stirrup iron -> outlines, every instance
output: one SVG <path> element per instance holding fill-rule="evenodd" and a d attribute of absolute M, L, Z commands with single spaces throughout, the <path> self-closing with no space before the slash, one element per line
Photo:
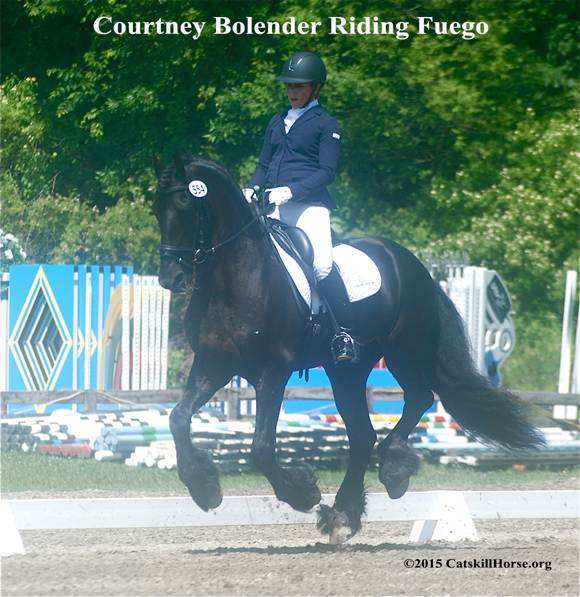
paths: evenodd
<path fill-rule="evenodd" d="M 358 363 L 360 359 L 360 352 L 357 344 L 353 337 L 349 334 L 350 330 L 344 328 L 340 328 L 340 332 L 336 333 L 332 340 L 331 346 L 335 367 L 341 367 L 346 365 Z"/>

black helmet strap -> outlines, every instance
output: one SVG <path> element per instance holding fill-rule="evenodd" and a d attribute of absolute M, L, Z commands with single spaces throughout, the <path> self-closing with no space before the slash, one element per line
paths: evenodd
<path fill-rule="evenodd" d="M 318 93 L 321 91 L 323 84 L 318 82 L 314 82 L 313 88 L 308 100 L 305 105 L 308 105 L 313 100 L 318 88 Z"/>
<path fill-rule="evenodd" d="M 317 89 L 318 88 L 319 93 L 323 86 L 323 84 L 319 82 L 310 82 L 309 84 L 313 85 L 313 87 L 311 93 L 309 97 L 306 101 L 301 107 L 302 108 L 303 108 L 308 105 L 312 102 L 316 93 Z"/>

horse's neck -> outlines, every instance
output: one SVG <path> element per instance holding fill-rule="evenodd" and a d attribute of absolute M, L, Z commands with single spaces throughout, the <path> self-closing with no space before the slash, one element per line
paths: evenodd
<path fill-rule="evenodd" d="M 235 287 L 236 298 L 242 299 L 244 295 L 255 297 L 258 288 L 268 287 L 270 283 L 268 278 L 273 275 L 276 264 L 263 222 L 259 219 L 251 223 L 256 215 L 246 203 L 238 203 L 239 199 L 233 196 L 224 189 L 219 202 L 211 206 L 213 223 L 212 230 L 212 246 L 228 243 L 216 253 L 210 285 L 213 289 L 214 299 L 220 300 L 222 292 L 227 288 Z M 240 236 L 229 242 L 247 225 L 250 225 Z M 230 297 L 224 297 L 225 301 Z"/>
<path fill-rule="evenodd" d="M 247 206 L 240 206 L 234 198 L 228 196 L 224 194 L 228 198 L 211 206 L 211 213 L 209 217 L 212 219 L 212 235 L 214 246 L 224 242 L 233 237 L 251 220 L 252 216 L 249 209 L 243 209 Z"/>
<path fill-rule="evenodd" d="M 216 265 L 216 274 L 222 276 L 228 285 L 232 284 L 239 285 L 240 292 L 249 291 L 254 284 L 268 284 L 267 277 L 272 274 L 272 258 L 271 249 L 266 238 L 266 231 L 260 230 L 261 222 L 257 221 L 248 231 L 222 250 Z"/>

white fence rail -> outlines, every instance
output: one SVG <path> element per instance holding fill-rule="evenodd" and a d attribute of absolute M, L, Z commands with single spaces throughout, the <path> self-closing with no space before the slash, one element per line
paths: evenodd
<path fill-rule="evenodd" d="M 199 509 L 189 497 L 177 498 L 26 500 L 8 500 L 9 505 L 19 530 L 113 528 L 182 527 L 282 524 L 310 524 L 316 522 L 316 512 L 304 513 L 296 512 L 273 496 L 228 496 L 217 509 L 207 513 Z M 553 491 L 460 491 L 465 501 L 473 519 L 579 518 L 579 492 L 574 490 Z M 414 521 L 420 519 L 428 519 L 441 493 L 437 491 L 408 492 L 400 500 L 392 500 L 384 493 L 372 493 L 368 495 L 368 513 L 365 519 L 369 522 L 398 521 Z M 335 495 L 325 494 L 321 503 L 332 505 Z"/>

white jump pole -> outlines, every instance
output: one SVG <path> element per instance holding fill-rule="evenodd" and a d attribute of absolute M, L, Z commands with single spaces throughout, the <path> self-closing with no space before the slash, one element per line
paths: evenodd
<path fill-rule="evenodd" d="M 91 389 L 91 368 L 92 338 L 92 273 L 87 266 L 85 289 L 85 318 L 84 327 L 85 339 L 84 372 L 84 389 Z"/>
<path fill-rule="evenodd" d="M 148 384 L 147 389 L 154 390 L 155 370 L 155 339 L 156 331 L 155 327 L 157 302 L 156 278 L 151 275 L 149 285 L 150 300 L 149 309 L 149 326 L 148 369 Z"/>
<path fill-rule="evenodd" d="M 155 346 L 154 350 L 155 354 L 154 373 L 154 380 L 153 389 L 157 390 L 160 389 L 162 360 L 161 358 L 162 342 L 162 312 L 163 306 L 162 302 L 163 298 L 163 289 L 156 280 L 155 282 L 156 298 L 155 327 L 156 332 L 155 335 Z"/>
<path fill-rule="evenodd" d="M 580 393 L 580 382 L 579 378 L 580 374 L 580 302 L 579 300 L 578 315 L 576 325 L 576 334 L 575 345 L 574 360 L 572 377 L 572 381 L 571 392 L 575 394 Z"/>
<path fill-rule="evenodd" d="M 141 280 L 140 276 L 135 274 L 133 277 L 133 363 L 132 386 L 133 390 L 140 390 L 141 344 Z"/>
<path fill-rule="evenodd" d="M 570 378 L 572 343 L 573 313 L 578 273 L 575 271 L 568 271 L 566 279 L 566 290 L 564 308 L 560 365 L 558 393 L 570 393 Z"/>
<path fill-rule="evenodd" d="M 129 277 L 125 272 L 122 275 L 122 347 L 121 345 L 122 359 L 121 388 L 124 392 L 130 389 L 130 282 Z"/>
<path fill-rule="evenodd" d="M 142 324 L 141 345 L 140 376 L 141 380 L 140 387 L 141 390 L 148 390 L 149 360 L 149 294 L 150 296 L 149 284 L 150 276 L 143 276 L 141 279 L 142 307 L 141 326 Z"/>
<path fill-rule="evenodd" d="M 161 364 L 161 376 L 160 389 L 166 389 L 167 385 L 168 352 L 169 319 L 169 314 L 171 295 L 170 291 L 166 289 L 163 289 L 163 306 L 162 325 Z"/>

